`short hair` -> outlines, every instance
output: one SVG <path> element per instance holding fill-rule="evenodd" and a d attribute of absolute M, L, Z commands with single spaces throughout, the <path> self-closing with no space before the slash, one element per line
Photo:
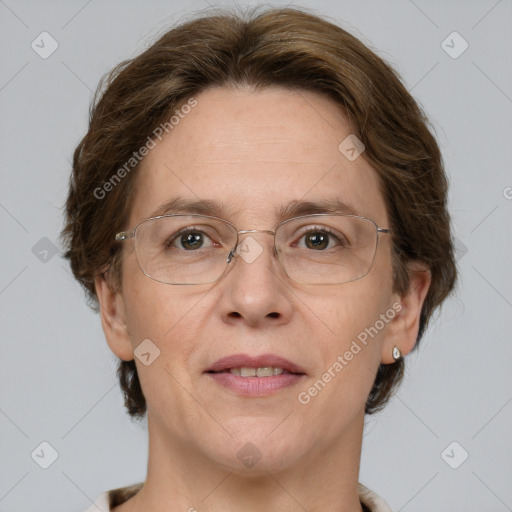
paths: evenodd
<path fill-rule="evenodd" d="M 346 115 L 356 135 L 365 146 L 364 157 L 376 170 L 393 232 L 392 247 L 393 291 L 403 295 L 409 289 L 411 262 L 421 262 L 430 268 L 431 283 L 421 310 L 416 348 L 433 313 L 453 289 L 456 279 L 456 267 L 447 202 L 447 180 L 440 151 L 426 115 L 404 86 L 395 70 L 352 34 L 326 19 L 297 8 L 276 8 L 260 11 L 254 8 L 243 12 L 221 9 L 194 17 L 170 29 L 139 55 L 118 65 L 100 81 L 90 112 L 89 129 L 74 151 L 73 166 L 65 212 L 66 220 L 61 236 L 73 274 L 86 290 L 93 309 L 99 310 L 93 278 L 107 267 L 109 281 L 120 290 L 121 282 L 120 248 L 114 239 L 116 233 L 125 227 L 135 187 L 138 165 L 133 155 L 152 139 L 157 128 L 203 90 L 217 86 L 245 86 L 258 91 L 272 86 L 317 92 L 334 100 Z M 404 360 L 400 359 L 392 364 L 380 364 L 365 406 L 365 414 L 372 414 L 382 409 L 396 390 L 404 375 Z M 143 418 L 147 407 L 134 361 L 120 361 L 117 373 L 128 413 L 134 418 Z"/>

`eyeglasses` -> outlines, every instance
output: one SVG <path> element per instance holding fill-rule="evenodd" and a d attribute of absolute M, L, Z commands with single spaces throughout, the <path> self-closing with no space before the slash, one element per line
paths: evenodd
<path fill-rule="evenodd" d="M 213 216 L 172 214 L 149 218 L 137 224 L 133 230 L 117 233 L 115 239 L 120 242 L 134 237 L 136 255 L 140 268 L 146 276 L 161 283 L 181 285 L 205 284 L 219 280 L 227 270 L 230 262 L 238 255 L 248 263 L 255 261 L 263 251 L 263 247 L 252 237 L 245 238 L 240 245 L 239 235 L 260 232 L 274 235 L 274 252 L 288 277 L 294 281 L 305 284 L 340 284 L 360 279 L 369 273 L 375 258 L 379 233 L 390 234 L 390 228 L 380 228 L 373 220 L 360 216 L 336 214 L 315 214 L 291 218 L 280 223 L 274 230 L 239 230 L 230 222 Z"/>

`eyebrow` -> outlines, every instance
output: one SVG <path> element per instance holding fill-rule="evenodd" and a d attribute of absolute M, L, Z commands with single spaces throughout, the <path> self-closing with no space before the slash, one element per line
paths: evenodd
<path fill-rule="evenodd" d="M 170 214 L 196 214 L 213 216 L 221 218 L 231 217 L 237 212 L 234 208 L 224 201 L 219 202 L 214 200 L 204 199 L 193 200 L 178 196 L 169 200 L 160 206 L 157 210 L 152 213 L 150 217 L 153 217 Z M 354 206 L 345 200 L 339 197 L 312 201 L 294 200 L 285 205 L 274 208 L 274 213 L 279 222 L 289 218 L 312 214 L 325 213 L 335 213 L 353 215 L 359 215 Z"/>

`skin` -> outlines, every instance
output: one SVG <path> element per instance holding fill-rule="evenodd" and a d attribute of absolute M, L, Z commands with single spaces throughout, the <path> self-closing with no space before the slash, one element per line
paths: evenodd
<path fill-rule="evenodd" d="M 392 363 L 392 347 L 397 345 L 405 356 L 416 343 L 421 307 L 431 281 L 429 272 L 414 272 L 409 292 L 403 298 L 392 292 L 391 238 L 381 234 L 373 268 L 363 279 L 339 285 L 303 285 L 289 280 L 272 253 L 272 237 L 263 233 L 250 234 L 265 249 L 250 265 L 239 257 L 220 281 L 206 285 L 176 286 L 163 284 L 147 278 L 138 267 L 132 239 L 124 242 L 122 290 L 115 291 L 99 275 L 96 280 L 103 328 L 111 350 L 122 360 L 133 360 L 135 348 L 148 337 L 160 349 L 160 356 L 148 367 L 135 358 L 141 384 L 148 403 L 149 454 L 147 480 L 141 492 L 114 510 L 118 511 L 254 511 L 255 502 L 260 510 L 361 511 L 357 488 L 364 421 L 364 407 L 380 363 Z M 277 223 L 273 208 L 301 199 L 313 201 L 341 195 L 357 209 L 357 214 L 372 218 L 381 228 L 390 226 L 376 172 L 362 156 L 350 162 L 337 147 L 353 131 L 334 101 L 317 93 L 272 87 L 258 92 L 245 88 L 215 87 L 196 95 L 198 104 L 143 160 L 126 230 L 152 215 L 155 209 L 176 195 L 227 202 L 232 210 L 224 217 L 240 229 L 273 229 Z M 236 353 L 278 354 L 302 366 L 307 371 L 300 384 L 261 398 L 241 396 L 214 383 L 204 372 L 216 359 Z M 298 401 L 297 394 L 308 389 L 351 345 L 353 339 L 399 301 L 402 310 L 305 406 Z M 250 441 L 263 456 L 251 469 L 243 466 L 236 453 Z"/>

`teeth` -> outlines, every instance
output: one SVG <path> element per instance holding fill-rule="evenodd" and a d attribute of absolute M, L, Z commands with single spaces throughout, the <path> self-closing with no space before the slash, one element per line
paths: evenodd
<path fill-rule="evenodd" d="M 266 367 L 254 368 L 243 367 L 239 368 L 233 368 L 228 371 L 232 374 L 237 375 L 244 377 L 268 377 L 276 375 L 279 375 L 283 373 L 283 369 L 278 367 Z"/>
<path fill-rule="evenodd" d="M 271 367 L 261 367 L 263 368 L 258 368 L 256 371 L 256 375 L 259 377 L 266 377 L 273 376 L 273 368 Z"/>
<path fill-rule="evenodd" d="M 256 376 L 256 371 L 258 371 L 254 368 L 251 368 L 244 367 L 240 368 L 240 375 L 243 377 L 252 377 Z"/>

